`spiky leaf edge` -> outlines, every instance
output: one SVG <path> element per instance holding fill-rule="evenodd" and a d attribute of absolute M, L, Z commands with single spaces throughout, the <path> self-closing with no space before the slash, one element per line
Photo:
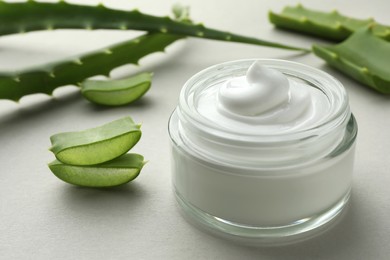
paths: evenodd
<path fill-rule="evenodd" d="M 76 57 L 67 60 L 43 65 L 21 71 L 11 72 L 0 72 L 0 99 L 8 99 L 17 101 L 23 96 L 36 93 L 43 93 L 51 95 L 57 87 L 67 85 L 77 85 L 87 78 L 98 75 L 102 75 L 109 76 L 110 71 L 119 66 L 127 64 L 137 64 L 141 58 L 151 53 L 164 51 L 167 46 L 176 41 L 185 37 L 170 34 L 150 33 L 136 38 Z"/>
<path fill-rule="evenodd" d="M 367 26 L 371 24 L 375 25 L 373 29 L 376 36 L 380 37 L 390 42 L 390 27 L 376 22 L 371 18 L 363 20 L 349 17 L 339 13 L 337 10 L 330 12 L 323 12 L 306 8 L 299 4 L 296 6 L 288 6 L 284 8 L 280 14 L 270 11 L 269 14 L 269 20 L 277 27 L 311 35 L 334 41 L 343 41 L 358 29 Z M 327 16 L 330 18 L 325 22 L 321 22 L 321 19 Z"/>
<path fill-rule="evenodd" d="M 139 30 L 151 32 L 195 37 L 226 41 L 265 46 L 292 50 L 311 51 L 307 49 L 240 35 L 205 27 L 203 24 L 195 24 L 184 21 L 176 21 L 167 16 L 161 17 L 149 15 L 142 13 L 138 10 L 126 11 L 112 9 L 108 8 L 102 4 L 95 6 L 91 6 L 71 4 L 64 1 L 53 3 L 36 2 L 31 0 L 27 2 L 15 3 L 0 2 L 0 35 L 40 30 L 49 30 L 65 28 L 82 29 L 102 29 Z"/>
<path fill-rule="evenodd" d="M 363 66 L 364 60 L 359 64 L 358 64 L 341 53 L 335 52 L 333 48 L 339 45 L 331 46 L 322 46 L 315 44 L 312 46 L 314 54 L 323 59 L 331 66 L 339 70 L 343 73 L 366 85 L 379 92 L 385 94 L 390 94 L 390 80 L 388 77 L 387 79 L 377 73 L 371 68 L 364 65 Z M 339 44 L 351 49 L 355 48 L 353 44 L 348 44 L 351 37 L 366 37 L 365 39 L 388 47 L 390 53 L 390 43 L 382 39 L 375 36 L 372 31 L 372 27 L 366 27 L 358 30 L 343 42 Z M 360 49 L 358 51 L 369 58 L 371 52 L 366 52 Z"/>

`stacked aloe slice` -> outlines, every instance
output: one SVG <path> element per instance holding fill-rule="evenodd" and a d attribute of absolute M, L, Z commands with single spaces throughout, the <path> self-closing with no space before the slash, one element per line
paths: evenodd
<path fill-rule="evenodd" d="M 98 127 L 77 132 L 68 132 L 56 134 L 50 137 L 52 145 L 50 149 L 53 152 L 57 159 L 50 163 L 49 167 L 54 174 L 60 179 L 71 184 L 90 187 L 108 187 L 120 185 L 128 182 L 136 178 L 139 174 L 145 162 L 143 156 L 135 153 L 126 153 L 141 139 L 141 134 L 140 125 L 136 124 L 130 117 L 125 117 Z"/>
<path fill-rule="evenodd" d="M 300 5 L 293 7 L 286 7 L 279 15 L 271 11 L 269 15 L 270 21 L 278 27 L 312 35 L 335 41 L 343 41 L 338 44 L 325 46 L 314 44 L 312 50 L 317 56 L 323 59 L 330 65 L 360 82 L 381 93 L 390 94 L 390 27 L 376 22 L 372 19 L 359 19 L 347 17 L 335 11 L 327 13 L 308 9 Z"/>

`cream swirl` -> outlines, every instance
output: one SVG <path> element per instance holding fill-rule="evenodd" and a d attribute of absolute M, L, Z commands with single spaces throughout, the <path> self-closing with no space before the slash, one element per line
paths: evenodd
<path fill-rule="evenodd" d="M 246 76 L 236 77 L 224 83 L 219 89 L 218 96 L 218 100 L 221 105 L 221 110 L 227 110 L 232 113 L 245 116 L 257 116 L 265 113 L 283 104 L 288 102 L 290 98 L 289 93 L 289 83 L 286 77 L 281 73 L 279 71 L 270 69 L 256 62 L 248 69 Z"/>
<path fill-rule="evenodd" d="M 266 67 L 255 61 L 250 67 L 245 75 L 233 78 L 220 84 L 204 94 L 199 99 L 197 103 L 197 109 L 203 116 L 216 123 L 232 130 L 247 133 L 271 134 L 307 128 L 317 123 L 323 119 L 329 105 L 328 101 L 321 91 L 304 83 L 290 79 L 280 71 Z"/>

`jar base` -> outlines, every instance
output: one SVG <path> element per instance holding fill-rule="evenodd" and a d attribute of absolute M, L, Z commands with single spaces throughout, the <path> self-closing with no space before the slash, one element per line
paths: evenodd
<path fill-rule="evenodd" d="M 217 236 L 240 243 L 253 246 L 277 246 L 300 242 L 321 234 L 336 224 L 346 210 L 344 210 L 348 204 L 351 191 L 349 190 L 344 197 L 331 207 L 319 214 L 303 219 L 294 222 L 288 225 L 273 227 L 261 227 L 244 225 L 226 220 L 209 214 L 185 201 L 175 188 L 175 196 L 179 206 L 185 218 L 191 223 L 203 230 Z"/>

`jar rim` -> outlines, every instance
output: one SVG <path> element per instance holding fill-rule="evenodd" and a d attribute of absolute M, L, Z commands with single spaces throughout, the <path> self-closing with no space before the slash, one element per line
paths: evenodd
<path fill-rule="evenodd" d="M 242 60 L 229 61 L 211 66 L 193 75 L 184 85 L 180 94 L 179 101 L 179 117 L 189 122 L 195 131 L 202 132 L 202 135 L 206 135 L 216 140 L 223 140 L 223 142 L 238 143 L 236 142 L 256 145 L 260 144 L 287 142 L 305 138 L 329 132 L 336 127 L 345 124 L 350 115 L 348 96 L 344 87 L 337 79 L 327 73 L 315 68 L 300 63 L 277 59 L 240 59 Z M 196 83 L 209 77 L 225 71 L 229 71 L 233 72 L 239 68 L 247 70 L 255 61 L 284 73 L 293 73 L 293 76 L 309 82 L 322 91 L 327 97 L 330 103 L 332 109 L 326 120 L 310 127 L 289 132 L 283 132 L 268 134 L 239 133 L 223 128 L 207 119 L 199 115 L 193 107 L 194 103 L 189 94 L 195 91 Z"/>

